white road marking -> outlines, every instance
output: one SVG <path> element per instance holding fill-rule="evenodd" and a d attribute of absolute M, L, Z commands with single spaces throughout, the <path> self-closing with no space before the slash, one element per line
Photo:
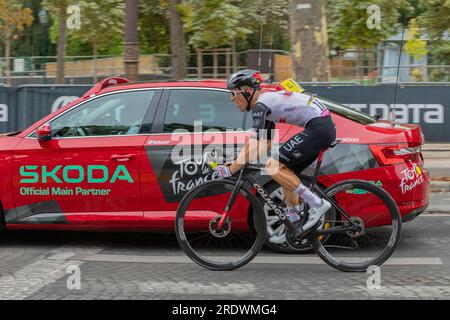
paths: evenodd
<path fill-rule="evenodd" d="M 436 217 L 450 217 L 450 213 L 427 213 L 420 216 L 421 217 L 425 217 L 429 218 Z"/>
<path fill-rule="evenodd" d="M 61 278 L 70 275 L 66 273 L 69 267 L 74 266 L 80 266 L 84 261 L 69 260 L 67 259 L 77 254 L 95 254 L 101 251 L 105 247 L 70 247 L 64 246 L 36 258 L 33 263 L 27 265 L 17 271 L 12 273 L 8 273 L 0 271 L 0 300 L 22 300 L 36 293 L 46 286 L 55 282 Z M 58 257 L 61 259 L 48 259 L 49 253 L 51 257 Z"/>
<path fill-rule="evenodd" d="M 240 296 L 244 297 L 253 292 L 257 289 L 256 285 L 249 283 L 238 283 L 208 282 L 208 284 L 204 284 L 196 282 L 180 281 L 147 281 L 145 282 L 134 283 L 139 293 L 151 292 L 161 294 L 193 294 L 216 295 L 225 294 L 239 297 Z"/>
<path fill-rule="evenodd" d="M 363 290 L 368 294 L 374 297 L 381 297 L 386 299 L 388 297 L 398 297 L 403 299 L 408 298 L 429 298 L 448 299 L 450 296 L 450 286 L 430 286 L 418 285 L 416 286 L 410 285 L 406 286 L 383 286 L 379 289 L 369 289 L 363 286 L 357 286 L 357 288 Z"/>
<path fill-rule="evenodd" d="M 130 255 L 126 255 L 90 254 L 74 254 L 70 256 L 64 256 L 63 259 L 67 259 L 79 261 L 102 262 L 136 263 L 171 263 L 186 264 L 193 263 L 189 257 L 183 255 L 171 256 L 152 256 Z M 319 257 L 313 256 L 289 256 L 289 257 L 277 255 L 269 256 L 265 256 L 261 255 L 256 257 L 251 263 L 264 264 L 287 264 L 310 265 L 321 265 L 325 264 Z M 413 258 L 390 258 L 384 265 L 406 266 L 419 265 L 443 265 L 441 258 L 427 257 L 417 257 Z M 63 257 L 60 255 L 55 255 L 47 258 L 51 260 L 58 260 Z"/>

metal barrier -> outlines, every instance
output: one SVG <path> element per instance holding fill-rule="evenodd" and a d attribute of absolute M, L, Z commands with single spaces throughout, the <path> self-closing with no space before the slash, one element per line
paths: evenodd
<path fill-rule="evenodd" d="M 387 86 L 330 86 L 326 87 L 316 86 L 305 86 L 306 90 L 323 97 L 328 98 L 373 116 L 378 114 L 383 119 L 390 119 L 390 111 L 395 111 L 397 123 L 403 123 L 420 124 L 427 141 L 444 142 L 450 142 L 450 89 L 448 85 L 416 86 L 401 86 L 397 87 L 393 85 Z M 394 106 L 394 96 L 396 93 L 396 102 Z"/>
<path fill-rule="evenodd" d="M 406 123 L 420 124 L 422 128 L 427 141 L 444 142 L 450 142 L 450 94 L 449 85 L 406 85 L 397 87 L 397 95 L 396 104 L 393 105 L 395 85 L 362 86 L 356 84 L 336 85 L 329 83 L 324 84 L 310 83 L 302 85 L 307 91 L 338 102 L 371 115 L 380 114 L 382 119 L 388 119 L 391 110 L 396 110 L 397 122 Z M 10 87 L 0 86 L 0 132 L 9 132 L 24 129 L 48 114 L 83 94 L 91 88 L 91 86 L 80 86 L 66 85 L 62 86 L 50 85 L 26 85 L 18 87 Z"/>
<path fill-rule="evenodd" d="M 399 82 L 398 84 L 394 82 L 379 82 L 375 84 L 373 84 L 377 86 L 388 85 L 411 86 L 450 86 L 450 82 Z"/>
<path fill-rule="evenodd" d="M 335 82 L 303 82 L 299 83 L 300 85 L 305 86 L 360 86 L 360 84 L 356 82 L 341 82 L 337 81 Z"/>

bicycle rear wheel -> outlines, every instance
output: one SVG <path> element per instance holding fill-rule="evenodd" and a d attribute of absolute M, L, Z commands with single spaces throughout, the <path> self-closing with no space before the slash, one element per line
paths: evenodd
<path fill-rule="evenodd" d="M 222 217 L 228 202 L 235 187 L 235 183 L 228 180 L 219 180 L 206 183 L 191 191 L 183 198 L 178 209 L 176 219 L 176 235 L 180 245 L 187 255 L 196 263 L 211 270 L 230 270 L 238 268 L 250 262 L 263 247 L 266 235 L 266 222 L 262 207 L 259 201 L 253 193 L 241 188 L 237 197 L 230 209 L 228 218 L 222 228 L 219 228 L 218 223 Z"/>
<path fill-rule="evenodd" d="M 357 180 L 349 180 L 335 184 L 323 192 L 337 204 L 336 215 L 336 221 L 324 221 L 333 224 L 333 228 L 319 232 L 330 232 L 333 236 L 333 243 L 322 244 L 319 237 L 314 237 L 313 246 L 316 252 L 327 264 L 341 271 L 366 272 L 370 266 L 380 266 L 392 255 L 400 239 L 401 229 L 401 219 L 397 205 L 389 194 L 383 189 L 369 182 Z M 346 212 L 347 217 L 340 212 L 339 208 Z"/>

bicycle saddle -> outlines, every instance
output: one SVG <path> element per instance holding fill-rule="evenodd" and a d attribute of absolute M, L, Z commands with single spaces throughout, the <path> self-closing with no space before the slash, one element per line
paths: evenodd
<path fill-rule="evenodd" d="M 341 143 L 341 141 L 337 140 L 333 142 L 332 142 L 329 147 L 332 148 L 336 147 L 337 145 Z"/>

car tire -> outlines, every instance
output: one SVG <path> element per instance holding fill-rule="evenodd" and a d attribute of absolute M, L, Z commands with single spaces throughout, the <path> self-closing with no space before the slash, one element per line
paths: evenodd
<path fill-rule="evenodd" d="M 274 232 L 274 228 L 270 225 L 269 225 L 275 214 L 270 214 L 268 211 L 268 206 L 263 203 L 263 205 L 266 217 L 267 225 L 268 225 L 267 236 L 265 243 L 266 247 L 277 253 L 290 254 L 302 254 L 314 252 L 311 241 L 305 244 L 304 248 L 294 248 L 290 246 L 287 242 L 283 244 L 274 244 L 269 241 L 270 237 Z M 284 207 L 284 199 L 280 199 L 282 194 L 281 186 L 274 181 L 271 181 L 264 186 L 264 187 L 268 193 L 277 204 L 283 203 Z M 282 224 L 279 222 L 275 225 L 278 227 Z"/>
<path fill-rule="evenodd" d="M 0 235 L 2 232 L 3 234 L 5 230 L 6 232 L 6 226 L 4 213 L 3 208 L 0 202 Z"/>

